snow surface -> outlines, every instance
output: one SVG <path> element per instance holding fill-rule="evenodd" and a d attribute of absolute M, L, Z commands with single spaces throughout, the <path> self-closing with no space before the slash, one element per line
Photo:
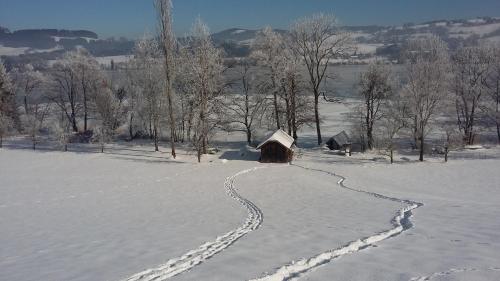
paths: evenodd
<path fill-rule="evenodd" d="M 51 36 L 51 38 L 53 38 L 55 42 L 60 42 L 61 39 L 75 40 L 76 39 L 83 39 L 87 41 L 87 43 L 94 42 L 92 41 L 97 41 L 98 39 L 87 37 L 67 37 L 55 36 Z"/>
<path fill-rule="evenodd" d="M 248 30 L 239 29 L 234 31 L 233 30 L 232 34 L 240 34 L 245 32 Z"/>
<path fill-rule="evenodd" d="M 5 148 L 0 149 L 0 265 L 0 280 L 32 281 L 37 280 L 218 280 L 358 280 L 472 280 L 477 281 L 500 280 L 499 200 L 500 196 L 500 147 L 478 148 L 452 152 L 447 165 L 438 157 L 431 157 L 424 163 L 418 163 L 414 154 L 402 152 L 396 156 L 396 164 L 390 165 L 387 159 L 371 153 L 344 157 L 322 148 L 314 148 L 314 127 L 300 132 L 299 146 L 306 148 L 296 151 L 297 159 L 290 165 L 263 165 L 255 161 L 257 152 L 244 148 L 244 135 L 219 136 L 227 144 L 218 155 L 207 156 L 201 164 L 196 164 L 194 153 L 180 149 L 178 160 L 172 160 L 167 152 L 154 152 L 149 144 L 117 144 L 107 148 L 105 154 L 95 153 L 98 148 L 72 145 L 67 153 L 49 150 L 46 144 L 39 145 L 45 149 L 35 152 L 26 149 L 19 139 L 7 140 Z M 346 129 L 342 117 L 349 109 L 344 105 L 322 102 L 324 138 Z"/>
<path fill-rule="evenodd" d="M 129 61 L 133 58 L 133 55 L 120 55 L 118 56 L 112 56 L 100 57 L 96 57 L 96 59 L 100 65 L 110 66 L 112 61 L 115 63 L 125 63 Z"/>
<path fill-rule="evenodd" d="M 0 45 L 0 56 L 18 56 L 24 54 L 42 53 L 47 52 L 51 52 L 59 50 L 63 49 L 62 48 L 61 46 L 57 46 L 53 48 L 47 49 L 34 49 L 27 47 L 17 47 L 19 48 L 6 47 L 2 45 Z"/>
<path fill-rule="evenodd" d="M 27 47 L 17 47 L 19 48 L 6 47 L 2 45 L 0 45 L 0 56 L 17 56 L 25 53 L 25 52 L 30 49 Z"/>

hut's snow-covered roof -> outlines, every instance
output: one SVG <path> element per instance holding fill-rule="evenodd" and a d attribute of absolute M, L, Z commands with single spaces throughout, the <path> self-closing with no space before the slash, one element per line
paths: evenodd
<path fill-rule="evenodd" d="M 332 137 L 332 139 L 336 141 L 338 145 L 342 146 L 343 145 L 351 144 L 351 141 L 349 137 L 345 131 L 342 131 L 342 132 Z"/>
<path fill-rule="evenodd" d="M 289 135 L 284 131 L 280 129 L 279 129 L 258 146 L 257 149 L 259 149 L 266 144 L 270 142 L 277 142 L 281 144 L 287 148 L 290 149 L 295 141 L 294 138 Z"/>

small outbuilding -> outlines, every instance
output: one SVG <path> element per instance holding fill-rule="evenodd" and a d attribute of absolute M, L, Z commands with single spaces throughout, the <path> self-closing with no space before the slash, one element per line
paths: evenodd
<path fill-rule="evenodd" d="M 294 138 L 289 135 L 284 131 L 280 129 L 273 134 L 260 144 L 257 148 L 261 150 L 260 162 L 265 163 L 285 163 L 293 161 L 293 149 L 292 147 L 295 141 Z"/>
<path fill-rule="evenodd" d="M 327 145 L 330 150 L 341 150 L 350 151 L 352 144 L 351 140 L 345 131 L 342 131 L 342 132 L 332 137 L 328 140 Z"/>

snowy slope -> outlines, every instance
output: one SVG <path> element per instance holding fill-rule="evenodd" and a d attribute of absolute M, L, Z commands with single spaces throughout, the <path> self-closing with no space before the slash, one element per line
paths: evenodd
<path fill-rule="evenodd" d="M 35 152 L 11 149 L 0 150 L 0 222 L 4 227 L 0 228 L 0 280 L 120 280 L 185 254 L 237 227 L 248 218 L 247 210 L 226 194 L 225 179 L 242 171 L 261 165 L 250 161 L 213 162 L 199 165 L 169 160 L 167 155 L 151 153 L 143 147 L 116 147 L 107 154 L 43 152 Z M 457 280 L 442 278 L 462 275 L 477 280 L 491 280 L 499 277 L 498 267 L 500 246 L 497 202 L 500 195 L 496 170 L 500 163 L 500 149 L 455 153 L 449 165 L 438 163 L 389 165 L 386 161 L 372 161 L 367 154 L 361 158 L 346 158 L 317 150 L 303 150 L 295 164 L 344 175 L 348 187 L 426 203 L 413 214 L 414 227 L 394 238 L 389 237 L 364 250 L 351 252 L 340 259 L 335 259 L 297 275 L 304 280 L 408 280 L 428 277 L 432 280 Z M 304 258 L 314 257 L 329 250 L 341 248 L 351 242 L 391 229 L 394 216 L 405 204 L 342 188 L 337 183 L 338 179 L 328 174 L 286 165 L 272 165 L 267 169 L 252 170 L 235 178 L 234 191 L 263 211 L 263 220 L 259 228 L 241 237 L 226 248 L 170 279 L 175 280 L 248 280 L 274 274 L 281 267 Z M 193 156 L 181 155 L 181 161 Z"/>

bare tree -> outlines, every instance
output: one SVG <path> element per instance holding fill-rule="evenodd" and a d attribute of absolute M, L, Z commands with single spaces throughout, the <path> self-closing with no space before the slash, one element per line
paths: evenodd
<path fill-rule="evenodd" d="M 373 63 L 368 66 L 368 70 L 364 73 L 362 73 L 359 81 L 360 93 L 364 102 L 362 109 L 362 113 L 364 118 L 364 128 L 365 130 L 368 149 L 374 149 L 374 128 L 377 122 L 383 117 L 382 113 L 393 88 L 391 84 L 390 77 L 391 74 L 389 68 L 379 63 Z M 390 126 L 395 122 L 389 122 Z"/>
<path fill-rule="evenodd" d="M 74 58 L 75 58 L 74 54 L 67 52 L 62 59 L 54 64 L 52 72 L 52 77 L 54 82 L 53 89 L 49 95 L 49 99 L 59 107 L 68 120 L 72 127 L 73 132 L 79 132 L 77 116 L 81 108 L 78 86 L 78 78 L 73 66 Z"/>
<path fill-rule="evenodd" d="M 387 106 L 383 107 L 384 114 L 381 115 L 380 123 L 380 127 L 382 140 L 382 144 L 389 153 L 390 160 L 392 165 L 394 162 L 394 151 L 397 146 L 395 139 L 397 137 L 401 130 L 407 127 L 407 118 L 409 113 L 408 111 L 409 109 L 407 104 L 403 100 L 400 96 L 394 96 L 387 100 Z"/>
<path fill-rule="evenodd" d="M 449 62 L 448 49 L 446 43 L 436 36 L 429 37 L 410 40 L 406 46 L 403 54 L 406 68 L 407 82 L 403 90 L 404 96 L 408 103 L 411 117 L 414 135 L 420 151 L 419 161 L 424 161 L 425 136 L 428 132 L 429 127 L 429 123 L 435 116 L 437 110 L 446 95 L 447 89 Z"/>
<path fill-rule="evenodd" d="M 92 95 L 95 94 L 95 89 L 99 86 L 95 84 L 100 81 L 100 76 L 101 76 L 98 63 L 94 57 L 86 50 L 82 48 L 80 48 L 71 53 L 72 59 L 72 66 L 77 77 L 78 83 L 78 89 L 81 95 L 83 110 L 84 131 L 88 131 L 88 123 L 91 105 Z"/>
<path fill-rule="evenodd" d="M 352 39 L 350 34 L 341 30 L 335 17 L 331 15 L 317 14 L 311 17 L 300 19 L 291 27 L 291 38 L 293 48 L 297 55 L 301 56 L 307 69 L 311 89 L 314 96 L 314 106 L 318 145 L 322 143 L 320 123 L 319 103 L 319 99 L 321 92 L 321 86 L 326 76 L 331 61 L 346 54 L 353 49 Z"/>
<path fill-rule="evenodd" d="M 492 56 L 490 48 L 483 45 L 475 47 L 465 47 L 458 50 L 452 57 L 452 68 L 454 76 L 452 80 L 452 91 L 455 96 L 456 109 L 458 125 L 463 134 L 463 138 L 466 144 L 471 145 L 474 143 L 475 133 L 475 127 L 478 117 L 479 110 L 483 97 L 487 91 L 487 80 L 492 61 Z"/>
<path fill-rule="evenodd" d="M 239 130 L 246 133 L 248 146 L 252 141 L 252 133 L 254 129 L 255 122 L 258 121 L 260 116 L 262 116 L 263 111 L 266 107 L 267 99 L 262 90 L 261 85 L 257 85 L 256 77 L 249 73 L 250 69 L 248 62 L 242 62 L 237 66 L 238 70 L 238 77 L 240 81 L 238 89 L 242 94 L 236 93 L 223 104 L 227 112 L 226 122 L 230 124 L 238 124 L 238 126 L 231 130 Z"/>
<path fill-rule="evenodd" d="M 265 67 L 269 69 L 270 84 L 270 88 L 272 92 L 274 111 L 274 116 L 277 129 L 281 128 L 278 97 L 279 85 L 279 71 L 280 65 L 283 61 L 280 59 L 282 58 L 281 53 L 285 47 L 283 39 L 281 35 L 273 31 L 271 27 L 265 27 L 262 31 L 258 33 L 257 37 L 252 46 L 252 56 Z"/>
<path fill-rule="evenodd" d="M 164 86 L 168 109 L 170 132 L 171 152 L 174 159 L 176 158 L 175 145 L 175 129 L 176 121 L 174 117 L 173 100 L 173 89 L 172 84 L 174 79 L 173 75 L 175 70 L 174 53 L 176 46 L 176 40 L 172 25 L 173 20 L 172 13 L 172 4 L 171 0 L 155 0 L 155 4 L 157 12 L 158 28 L 159 36 L 164 57 L 164 64 L 165 84 Z"/>

